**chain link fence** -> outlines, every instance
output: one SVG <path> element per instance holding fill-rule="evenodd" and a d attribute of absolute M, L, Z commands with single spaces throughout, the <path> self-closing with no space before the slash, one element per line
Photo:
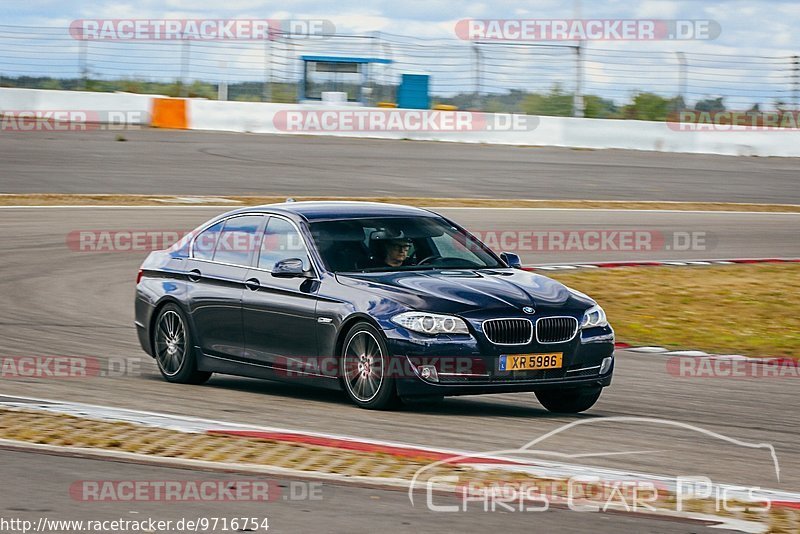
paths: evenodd
<path fill-rule="evenodd" d="M 273 39 L 257 41 L 209 41 L 195 40 L 152 41 L 74 40 L 65 28 L 0 26 L 0 86 L 74 90 L 138 92 L 217 99 L 222 93 L 228 100 L 297 102 L 304 55 L 349 56 L 389 59 L 391 64 L 370 64 L 367 79 L 369 104 L 393 100 L 402 73 L 429 73 L 433 103 L 452 104 L 462 109 L 618 118 L 658 118 L 630 114 L 631 105 L 646 110 L 649 97 L 658 108 L 665 100 L 671 109 L 690 108 L 716 110 L 767 110 L 797 108 L 800 83 L 800 61 L 797 56 L 748 56 L 622 48 L 600 43 L 580 44 L 475 42 L 452 39 L 424 39 L 383 33 L 312 36 L 275 33 Z"/>

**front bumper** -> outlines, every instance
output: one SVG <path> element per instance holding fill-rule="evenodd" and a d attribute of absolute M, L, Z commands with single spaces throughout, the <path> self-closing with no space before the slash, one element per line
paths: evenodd
<path fill-rule="evenodd" d="M 392 356 L 392 369 L 402 371 L 394 374 L 398 393 L 402 397 L 464 395 L 490 393 L 525 392 L 558 388 L 600 388 L 610 385 L 614 367 L 614 332 L 609 326 L 581 331 L 569 342 L 539 345 L 536 341 L 526 345 L 510 346 L 494 345 L 467 335 L 428 337 L 414 334 L 402 329 L 386 332 L 389 351 Z M 555 353 L 563 353 L 562 367 L 558 369 L 527 371 L 501 371 L 498 364 L 501 355 Z M 435 372 L 422 376 L 424 366 Z M 603 369 L 603 362 L 610 358 Z"/>

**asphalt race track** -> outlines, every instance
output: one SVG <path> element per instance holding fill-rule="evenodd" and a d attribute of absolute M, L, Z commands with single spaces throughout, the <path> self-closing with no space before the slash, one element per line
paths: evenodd
<path fill-rule="evenodd" d="M 3 504 L 16 517 L 36 524 L 40 519 L 113 521 L 118 519 L 142 521 L 149 518 L 165 521 L 196 520 L 200 518 L 268 518 L 270 533 L 327 532 L 371 533 L 380 530 L 393 533 L 458 532 L 472 531 L 477 524 L 510 532 L 528 532 L 534 519 L 540 532 L 586 533 L 586 519 L 592 520 L 592 531 L 604 534 L 629 531 L 677 534 L 689 531 L 699 533 L 727 532 L 693 523 L 608 513 L 590 515 L 554 508 L 544 512 L 484 512 L 475 506 L 467 513 L 434 513 L 423 507 L 411 508 L 405 491 L 371 489 L 349 485 L 337 485 L 325 482 L 316 487 L 318 499 L 290 498 L 302 495 L 302 490 L 292 492 L 290 484 L 298 487 L 302 482 L 263 476 L 204 473 L 198 475 L 190 470 L 102 461 L 93 459 L 62 457 L 0 450 L 0 462 L 4 467 L 4 483 L 11 487 L 39 488 L 33 508 L 30 493 L 10 494 Z M 120 480 L 181 481 L 271 481 L 282 488 L 271 502 L 82 502 L 71 497 L 68 490 L 77 480 L 96 481 Z M 38 469 L 32 474 L 30 466 L 35 463 Z"/>
<path fill-rule="evenodd" d="M 378 140 L 287 135 L 249 135 L 224 133 L 145 130 L 75 132 L 0 132 L 1 193 L 109 193 L 234 195 L 255 194 L 367 196 L 488 197 L 498 198 L 651 200 L 778 203 L 800 204 L 796 159 L 717 156 L 611 150 L 584 150 L 429 142 Z M 120 134 L 127 142 L 115 141 Z"/>
<path fill-rule="evenodd" d="M 0 355 L 87 356 L 126 372 L 84 379 L 0 378 L 0 394 L 39 397 L 482 452 L 515 448 L 573 421 L 592 421 L 539 444 L 540 458 L 674 476 L 708 476 L 712 481 L 796 491 L 800 488 L 800 446 L 796 438 L 796 379 L 691 379 L 669 375 L 665 357 L 618 350 L 614 383 L 587 414 L 575 417 L 551 416 L 528 394 L 452 398 L 440 404 L 408 406 L 394 412 L 366 412 L 350 404 L 342 394 L 243 378 L 216 376 L 204 387 L 164 383 L 153 361 L 140 350 L 133 326 L 133 300 L 136 271 L 146 251 L 81 252 L 67 238 L 79 231 L 186 231 L 225 209 L 216 207 L 162 208 L 2 208 L 0 214 L 4 251 L 0 258 Z M 331 138 L 146 130 L 119 132 L 127 142 L 115 141 L 118 132 L 0 134 L 0 193 L 111 193 L 223 195 L 255 194 L 644 200 L 800 203 L 795 159 L 692 155 Z M 508 531 L 529 530 L 533 518 L 542 531 L 597 532 L 705 532 L 703 525 L 613 514 L 577 514 L 555 509 L 541 514 L 435 514 L 409 504 L 405 492 L 324 483 L 323 500 L 274 503 L 89 503 L 71 499 L 68 489 L 76 480 L 239 479 L 246 475 L 199 474 L 180 469 L 0 449 L 5 486 L 17 489 L 2 499 L 0 516 L 21 518 L 88 519 L 268 516 L 272 532 L 350 531 L 429 532 L 501 529 Z M 439 210 L 500 247 L 516 251 L 527 264 L 562 264 L 619 260 L 689 260 L 740 257 L 800 257 L 800 214 L 557 210 L 485 210 L 452 208 Z M 634 232 L 651 236 L 651 245 L 640 250 L 582 250 L 532 246 L 528 233 Z M 779 481 L 768 453 L 717 439 L 704 430 L 749 443 L 769 443 L 775 446 L 781 470 Z M 695 428 L 610 419 L 621 416 L 663 419 Z M 700 238 L 687 248 L 685 236 Z"/>
<path fill-rule="evenodd" d="M 73 230 L 188 229 L 219 212 L 219 208 L 28 208 L 0 210 L 0 226 L 5 250 L 0 259 L 2 305 L 0 309 L 0 337 L 5 355 L 74 355 L 136 362 L 136 368 L 124 376 L 81 379 L 1 379 L 0 394 L 49 398 L 205 417 L 213 419 L 342 434 L 477 451 L 512 449 L 577 418 L 549 415 L 529 393 L 449 399 L 440 405 L 414 406 L 395 412 L 366 412 L 351 405 L 342 394 L 301 389 L 291 385 L 216 375 L 206 386 L 173 385 L 162 381 L 153 362 L 139 348 L 133 325 L 133 296 L 136 271 L 144 252 L 78 252 L 67 247 L 66 235 Z M 602 452 L 623 455 L 570 459 L 574 462 L 674 475 L 705 475 L 717 481 L 796 491 L 800 486 L 800 446 L 796 438 L 796 378 L 764 379 L 707 379 L 675 378 L 667 372 L 665 357 L 619 351 L 614 384 L 584 418 L 594 419 L 593 423 L 547 440 L 546 449 L 572 455 Z M 518 227 L 598 228 L 658 228 L 663 231 L 704 230 L 717 236 L 716 248 L 703 253 L 660 250 L 663 258 L 725 257 L 731 254 L 800 256 L 796 235 L 800 215 L 771 214 L 554 211 L 442 210 L 471 228 Z M 724 442 L 697 431 L 649 423 L 603 421 L 610 416 L 652 417 L 687 423 L 743 441 L 774 444 L 782 470 L 777 481 L 769 454 Z M 528 254 L 527 262 L 566 262 L 564 253 Z M 574 254 L 574 261 L 598 261 L 618 256 L 618 252 Z"/>

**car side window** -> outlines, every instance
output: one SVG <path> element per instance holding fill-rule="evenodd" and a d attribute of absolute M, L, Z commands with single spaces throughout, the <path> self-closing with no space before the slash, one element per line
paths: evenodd
<path fill-rule="evenodd" d="M 206 260 L 210 260 L 213 258 L 214 252 L 220 232 L 222 229 L 224 222 L 219 222 L 206 229 L 197 236 L 193 245 L 193 257 L 197 259 Z"/>
<path fill-rule="evenodd" d="M 268 222 L 261 245 L 258 263 L 259 268 L 272 271 L 277 262 L 292 258 L 299 258 L 303 260 L 303 268 L 307 271 L 310 267 L 310 262 L 306 248 L 300 234 L 290 222 L 277 217 L 271 217 Z"/>
<path fill-rule="evenodd" d="M 256 248 L 259 230 L 263 221 L 264 217 L 259 215 L 250 215 L 227 219 L 217 241 L 213 261 L 249 267 L 253 253 Z"/>

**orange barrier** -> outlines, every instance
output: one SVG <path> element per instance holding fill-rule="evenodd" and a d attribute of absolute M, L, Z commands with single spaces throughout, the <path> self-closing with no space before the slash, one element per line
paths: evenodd
<path fill-rule="evenodd" d="M 154 98 L 152 101 L 151 126 L 158 128 L 183 129 L 188 129 L 188 117 L 186 99 L 168 98 Z"/>

